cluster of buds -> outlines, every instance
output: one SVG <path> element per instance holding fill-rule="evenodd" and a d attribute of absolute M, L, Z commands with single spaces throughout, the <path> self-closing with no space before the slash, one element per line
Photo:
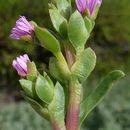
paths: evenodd
<path fill-rule="evenodd" d="M 125 75 L 120 71 L 114 71 L 107 75 L 105 78 L 98 86 L 86 99 L 82 101 L 83 93 L 82 83 L 86 80 L 95 67 L 96 61 L 96 56 L 93 50 L 90 48 L 85 49 L 85 45 L 95 24 L 95 20 L 102 2 L 102 0 L 75 0 L 78 10 L 72 11 L 71 0 L 57 0 L 53 3 L 49 4 L 49 12 L 52 23 L 55 29 L 59 35 L 61 41 L 59 41 L 56 35 L 51 30 L 44 28 L 40 27 L 34 22 L 29 22 L 24 16 L 20 16 L 19 20 L 17 21 L 15 26 L 12 30 L 10 37 L 14 39 L 23 40 L 34 43 L 36 39 L 41 46 L 53 53 L 54 57 L 50 58 L 49 66 L 49 70 L 47 72 L 43 71 L 38 71 L 34 62 L 31 61 L 27 54 L 17 57 L 12 63 L 13 66 L 17 71 L 21 79 L 19 80 L 22 87 L 22 95 L 29 104 L 43 117 L 51 122 L 53 126 L 54 130 L 79 130 L 82 123 L 87 116 L 90 111 L 100 102 L 111 87 L 112 82 Z M 61 49 L 60 44 L 63 44 L 63 49 Z"/>

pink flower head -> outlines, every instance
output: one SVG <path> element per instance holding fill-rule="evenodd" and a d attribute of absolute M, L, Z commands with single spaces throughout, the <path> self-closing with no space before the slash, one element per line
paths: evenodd
<path fill-rule="evenodd" d="M 30 60 L 27 54 L 24 54 L 24 55 L 16 58 L 16 60 L 13 60 L 12 64 L 13 66 L 17 71 L 19 75 L 23 77 L 27 75 L 27 61 L 31 61 Z"/>
<path fill-rule="evenodd" d="M 102 1 L 103 0 L 75 0 L 76 2 L 77 7 L 80 13 L 83 14 L 86 8 L 88 9 L 90 16 L 91 16 L 95 9 L 98 4 L 100 8 Z"/>
<path fill-rule="evenodd" d="M 30 24 L 24 16 L 20 16 L 20 18 L 16 21 L 16 25 L 15 26 L 12 30 L 11 32 L 13 33 L 9 36 L 14 39 L 23 40 L 19 37 L 26 36 L 32 37 L 34 29 L 34 27 L 30 25 Z"/>

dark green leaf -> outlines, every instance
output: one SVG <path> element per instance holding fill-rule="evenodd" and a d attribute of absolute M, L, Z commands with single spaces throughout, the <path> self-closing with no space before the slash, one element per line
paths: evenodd
<path fill-rule="evenodd" d="M 118 79 L 124 76 L 124 73 L 122 71 L 116 70 L 112 72 L 107 75 L 104 79 L 92 93 L 84 100 L 80 107 L 79 122 L 79 127 L 80 127 L 83 121 L 87 116 L 90 111 L 92 111 L 93 108 L 94 110 L 95 106 L 96 106 L 101 102 L 104 97 L 109 91 L 112 87 L 113 82 Z"/>

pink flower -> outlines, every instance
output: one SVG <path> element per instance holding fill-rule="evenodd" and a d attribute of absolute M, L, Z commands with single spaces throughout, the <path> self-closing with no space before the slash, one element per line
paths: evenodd
<path fill-rule="evenodd" d="M 19 75 L 23 77 L 27 75 L 27 62 L 30 61 L 30 60 L 27 54 L 24 54 L 24 55 L 16 58 L 16 60 L 13 60 L 12 64 L 13 66 L 17 71 Z"/>
<path fill-rule="evenodd" d="M 97 5 L 100 7 L 102 2 L 102 0 L 75 0 L 76 2 L 77 7 L 80 13 L 83 14 L 86 8 L 88 9 L 90 17 L 92 15 Z"/>
<path fill-rule="evenodd" d="M 32 37 L 34 29 L 34 27 L 30 25 L 30 24 L 24 16 L 20 16 L 20 18 L 16 21 L 16 25 L 15 26 L 12 30 L 12 34 L 9 36 L 14 39 L 22 40 L 21 37 L 24 36 Z"/>

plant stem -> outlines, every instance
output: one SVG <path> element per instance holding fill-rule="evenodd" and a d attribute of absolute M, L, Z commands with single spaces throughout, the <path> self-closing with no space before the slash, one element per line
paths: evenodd
<path fill-rule="evenodd" d="M 71 68 L 72 64 L 73 66 L 74 60 L 74 56 L 72 48 L 73 47 L 69 44 L 65 44 L 65 50 L 67 62 L 70 68 Z"/>
<path fill-rule="evenodd" d="M 53 119 L 51 122 L 52 122 L 53 128 L 55 130 L 66 130 L 65 125 L 63 122 L 59 122 Z"/>
<path fill-rule="evenodd" d="M 78 125 L 79 115 L 80 109 L 81 93 L 81 84 L 80 84 L 77 82 L 72 81 L 70 84 L 69 89 L 69 100 L 67 113 L 66 122 L 66 129 L 69 130 L 78 130 Z"/>

